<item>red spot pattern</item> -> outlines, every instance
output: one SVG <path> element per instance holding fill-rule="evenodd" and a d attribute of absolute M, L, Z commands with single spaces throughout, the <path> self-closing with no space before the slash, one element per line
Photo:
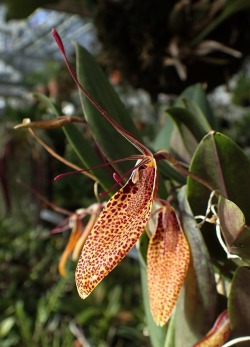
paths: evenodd
<path fill-rule="evenodd" d="M 164 206 L 158 215 L 158 223 L 156 231 L 150 240 L 147 255 L 147 264 L 148 286 L 150 307 L 152 315 L 157 325 L 162 326 L 167 323 L 169 319 L 177 300 L 187 272 L 189 263 L 190 255 L 189 247 L 184 234 L 179 224 L 174 211 L 170 205 L 164 205 Z"/>
<path fill-rule="evenodd" d="M 131 178 L 128 181 L 109 201 L 103 210 L 85 243 L 77 266 L 75 276 L 77 289 L 79 294 L 83 299 L 87 297 L 97 285 L 125 256 L 135 244 L 143 231 L 150 217 L 153 200 L 155 196 L 157 188 L 157 176 L 155 160 L 150 158 L 150 164 L 137 168 L 139 175 L 137 180 L 134 184 Z"/>

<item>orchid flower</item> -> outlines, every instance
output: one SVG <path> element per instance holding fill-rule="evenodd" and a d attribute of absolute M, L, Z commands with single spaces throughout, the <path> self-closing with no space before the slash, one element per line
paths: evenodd
<path fill-rule="evenodd" d="M 162 206 L 157 215 L 158 218 L 156 230 L 150 239 L 147 254 L 147 268 L 148 286 L 150 307 L 154 319 L 157 325 L 162 326 L 168 322 L 174 308 L 187 273 L 190 257 L 189 246 L 174 210 L 166 201 L 161 201 Z"/>
<path fill-rule="evenodd" d="M 91 230 L 101 211 L 105 204 L 106 203 L 95 203 L 86 208 L 78 209 L 75 213 L 70 216 L 68 225 L 71 229 L 71 234 L 68 242 L 64 251 L 61 256 L 58 267 L 59 273 L 66 278 L 67 274 L 65 268 L 66 263 L 71 253 L 72 253 L 72 260 L 78 260 L 81 250 Z M 89 215 L 91 216 L 87 223 L 85 227 L 83 226 L 82 219 Z"/>
<path fill-rule="evenodd" d="M 152 207 L 157 195 L 158 177 L 157 160 L 165 159 L 178 169 L 181 173 L 190 174 L 169 153 L 163 150 L 153 153 L 130 133 L 124 129 L 113 119 L 107 113 L 91 96 L 80 83 L 67 58 L 62 40 L 54 28 L 52 33 L 73 79 L 79 88 L 107 121 L 141 153 L 137 155 L 132 155 L 126 159 L 136 160 L 135 166 L 131 169 L 129 179 L 110 199 L 100 214 L 89 234 L 82 248 L 75 275 L 77 289 L 81 298 L 85 299 L 94 289 L 118 264 L 134 246 L 144 230 L 152 214 Z M 157 324 L 164 325 L 168 320 L 174 307 L 188 268 L 189 260 L 189 250 L 187 242 L 173 209 L 168 203 L 162 201 L 162 208 L 158 214 L 158 223 L 155 234 L 151 239 L 148 252 L 148 266 L 150 302 L 152 313 Z M 114 177 L 117 182 L 121 183 L 120 178 Z"/>

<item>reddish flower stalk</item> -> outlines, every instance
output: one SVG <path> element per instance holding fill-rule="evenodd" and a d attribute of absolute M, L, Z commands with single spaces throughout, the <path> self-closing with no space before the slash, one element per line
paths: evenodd
<path fill-rule="evenodd" d="M 109 201 L 96 222 L 86 242 L 83 247 L 76 271 L 76 282 L 78 291 L 81 297 L 85 299 L 96 286 L 125 256 L 135 244 L 143 231 L 150 217 L 153 203 L 157 190 L 157 170 L 156 161 L 152 152 L 131 134 L 123 128 L 114 120 L 100 107 L 86 90 L 82 87 L 68 61 L 62 41 L 54 28 L 52 33 L 64 58 L 66 64 L 72 77 L 80 89 L 92 103 L 115 129 L 131 143 L 143 155 L 133 156 L 127 159 L 136 159 L 137 162 L 128 181 Z"/>
<path fill-rule="evenodd" d="M 153 203 L 156 197 L 158 184 L 157 160 L 167 160 L 183 174 L 189 175 L 188 170 L 184 168 L 166 151 L 159 151 L 154 154 L 143 144 L 114 120 L 107 113 L 92 97 L 80 83 L 67 58 L 62 41 L 54 28 L 52 32 L 71 75 L 78 87 L 107 121 L 142 154 L 126 158 L 137 161 L 126 184 L 111 198 L 99 216 L 88 237 L 82 249 L 75 276 L 78 292 L 82 299 L 86 298 L 114 267 L 122 260 L 135 244 L 144 230 L 151 215 Z M 173 210 L 167 202 L 158 213 L 158 226 L 155 234 L 151 239 L 148 254 L 148 267 L 150 299 L 151 310 L 157 324 L 162 326 L 166 323 L 170 316 L 178 296 L 187 271 L 190 256 L 187 242 Z M 120 177 L 115 175 L 116 184 L 120 184 L 124 176 Z M 200 182 L 211 188 L 206 182 L 191 175 Z"/>

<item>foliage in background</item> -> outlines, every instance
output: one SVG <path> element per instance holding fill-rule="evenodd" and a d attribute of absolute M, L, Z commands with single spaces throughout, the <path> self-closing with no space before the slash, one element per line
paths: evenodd
<path fill-rule="evenodd" d="M 151 1 L 144 2 L 142 12 L 140 3 L 132 0 L 119 2 L 111 1 L 100 2 L 96 12 L 95 20 L 98 36 L 103 45 L 103 51 L 102 60 L 109 69 L 116 69 L 121 71 L 122 79 L 137 87 L 143 88 L 149 92 L 154 99 L 161 92 L 178 94 L 186 87 L 197 82 L 206 83 L 210 89 L 224 82 L 230 75 L 238 70 L 241 64 L 241 59 L 244 55 L 249 54 L 245 28 L 249 26 L 249 2 L 244 0 L 236 3 L 232 1 L 159 1 L 155 4 Z M 113 23 L 111 28 L 109 22 Z"/>
<path fill-rule="evenodd" d="M 249 36 L 246 29 L 249 25 L 249 13 L 250 5 L 248 0 L 209 0 L 189 1 L 177 0 L 153 2 L 149 0 L 142 3 L 133 0 L 119 1 L 78 0 L 73 1 L 51 0 L 35 2 L 31 0 L 26 2 L 25 6 L 20 6 L 19 0 L 6 0 L 9 18 L 18 18 L 25 17 L 40 6 L 78 14 L 84 17 L 93 18 L 98 37 L 103 47 L 99 60 L 109 72 L 119 71 L 123 81 L 128 81 L 130 85 L 147 90 L 155 101 L 159 92 L 174 93 L 179 94 L 185 87 L 198 82 L 207 84 L 210 89 L 227 81 L 229 77 L 240 69 L 244 57 L 249 54 Z"/>
<path fill-rule="evenodd" d="M 77 341 L 81 345 L 83 338 L 87 339 L 89 345 L 104 346 L 119 346 L 122 342 L 123 346 L 147 346 L 147 338 L 143 337 L 143 312 L 141 303 L 139 281 L 139 270 L 134 259 L 129 259 L 118 267 L 109 280 L 100 287 L 88 302 L 83 302 L 77 295 L 73 278 L 75 264 L 71 263 L 68 269 L 69 276 L 66 280 L 59 277 L 58 270 L 58 262 L 66 241 L 67 233 L 63 235 L 51 235 L 50 230 L 40 225 L 27 229 L 28 221 L 22 220 L 24 225 L 20 225 L 20 219 L 5 219 L 1 224 L 1 249 L 5 250 L 0 254 L 1 270 L 1 296 L 0 309 L 1 313 L 0 328 L 0 344 L 4 347 L 14 346 L 19 347 L 32 346 L 36 347 L 61 346 L 73 346 Z"/>
<path fill-rule="evenodd" d="M 216 204 L 216 211 L 212 209 L 205 215 L 209 202 L 211 191 L 189 176 L 186 185 L 181 175 L 165 161 L 160 164 L 160 182 L 159 196 L 165 200 L 170 194 L 174 200 L 179 217 L 190 246 L 192 258 L 188 274 L 174 312 L 169 323 L 162 328 L 155 325 L 150 312 L 147 292 L 146 269 L 147 265 L 146 256 L 149 238 L 144 234 L 140 240 L 139 253 L 143 296 L 149 334 L 153 347 L 188 346 L 203 345 L 198 343 L 212 327 L 216 319 L 223 310 L 228 309 L 232 329 L 231 338 L 248 335 L 250 323 L 247 309 L 239 316 L 242 307 L 247 307 L 248 297 L 241 294 L 244 289 L 241 284 L 243 273 L 247 282 L 250 257 L 248 245 L 250 241 L 248 207 L 249 196 L 248 179 L 250 172 L 250 161 L 239 147 L 222 133 L 211 131 L 216 125 L 214 115 L 209 105 L 204 91 L 200 85 L 190 86 L 176 101 L 175 105 L 166 110 L 166 121 L 161 130 L 161 145 L 167 150 L 174 152 L 175 157 L 189 165 L 190 171 L 210 184 L 217 192 L 211 204 Z M 90 55 L 81 46 L 76 46 L 78 73 L 79 79 L 96 101 L 101 105 L 126 129 L 140 137 L 138 130 L 134 126 L 120 101 L 103 74 Z M 96 144 L 103 155 L 110 161 L 131 154 L 131 145 L 122 139 L 101 117 L 97 111 L 81 93 L 84 114 Z M 86 149 L 87 143 L 76 126 L 71 124 L 64 128 L 65 135 L 85 168 L 100 163 L 93 147 Z M 96 171 L 102 187 L 110 186 L 109 177 L 104 170 Z M 228 249 L 228 258 L 218 239 L 218 227 L 220 227 Z M 89 305 L 102 286 L 102 283 L 87 300 L 83 301 L 82 305 Z M 122 174 L 129 169 L 126 165 L 117 163 L 116 169 Z M 204 215 L 200 232 L 194 217 Z M 52 111 L 56 110 L 50 100 L 42 98 L 50 106 Z M 222 285 L 222 290 L 217 286 L 215 281 L 216 275 Z M 154 148 L 159 141 L 157 135 L 151 144 Z M 117 286 L 124 289 L 120 279 L 116 277 Z M 111 137 L 119 145 L 114 147 L 110 141 Z M 137 336 L 138 340 L 134 341 L 135 346 L 143 341 Z M 206 223 L 207 217 L 212 217 L 212 224 Z M 230 258 L 230 253 L 239 257 L 235 260 Z M 23 315 L 22 304 L 19 309 Z M 107 314 L 111 311 L 108 305 Z M 112 345 L 106 340 L 107 346 Z M 231 284 L 231 291 L 227 288 Z M 125 289 L 120 292 L 126 294 Z M 211 347 L 216 345 L 210 342 Z"/>
<path fill-rule="evenodd" d="M 216 237 L 216 225 L 202 224 L 201 233 L 194 219 L 195 215 L 205 215 L 210 192 L 192 179 L 186 180 L 165 162 L 159 164 L 161 174 L 159 194 L 162 198 L 172 195 L 191 249 L 192 262 L 174 313 L 169 323 L 162 328 L 156 326 L 150 313 L 147 294 L 146 267 L 147 235 L 143 234 L 140 241 L 139 257 L 146 322 L 143 315 L 140 290 L 138 261 L 127 259 L 105 279 L 88 299 L 83 301 L 78 298 L 73 281 L 74 263 L 69 263 L 69 280 L 59 279 L 57 268 L 58 260 L 66 242 L 67 235 L 50 235 L 51 224 L 44 224 L 39 217 L 40 204 L 35 197 L 26 196 L 15 181 L 17 171 L 20 178 L 30 180 L 39 192 L 48 192 L 47 198 L 51 199 L 59 205 L 73 210 L 79 207 L 87 206 L 93 201 L 92 184 L 84 177 L 65 178 L 58 183 L 51 183 L 55 173 L 65 171 L 64 167 L 56 164 L 32 140 L 25 132 L 13 132 L 10 128 L 23 117 L 32 116 L 32 120 L 53 118 L 53 101 L 48 99 L 48 103 L 37 103 L 32 110 L 19 111 L 19 120 L 14 117 L 7 130 L 2 128 L 2 148 L 9 163 L 7 181 L 14 208 L 11 219 L 3 219 L 1 226 L 1 246 L 4 250 L 0 257 L 2 279 L 1 283 L 1 303 L 0 340 L 1 346 L 68 346 L 82 342 L 85 337 L 92 346 L 150 346 L 148 335 L 153 347 L 191 347 L 209 331 L 220 312 L 227 308 L 229 312 L 232 330 L 231 338 L 249 334 L 250 328 L 248 284 L 249 280 L 249 184 L 249 160 L 235 142 L 246 148 L 249 146 L 247 128 L 249 121 L 247 108 L 244 118 L 233 122 L 238 128 L 224 129 L 211 109 L 202 86 L 197 84 L 188 88 L 178 97 L 173 107 L 169 107 L 161 120 L 156 119 L 151 129 L 136 129 L 114 93 L 95 67 L 93 60 L 81 47 L 77 47 L 78 75 L 91 94 L 115 119 L 154 149 L 163 148 L 170 150 L 176 158 L 189 165 L 191 171 L 205 179 L 223 194 L 213 201 L 217 204 L 223 235 L 230 251 L 240 256 L 242 260 L 227 259 Z M 90 167 L 100 163 L 100 151 L 109 160 L 131 154 L 131 147 L 116 134 L 101 118 L 100 114 L 87 105 L 83 96 L 84 115 L 88 120 L 94 139 L 90 136 L 89 128 L 66 126 L 63 134 L 60 130 L 43 132 L 39 135 L 62 155 L 84 167 Z M 205 36 L 217 39 L 217 32 L 226 33 L 236 30 L 241 39 L 236 42 L 247 47 L 248 38 L 241 31 L 248 22 L 247 12 L 237 12 L 249 7 L 246 1 L 227 2 L 227 11 L 218 10 L 204 29 Z M 109 69 L 124 69 L 128 80 L 138 87 L 138 80 L 148 91 L 154 84 L 160 89 L 149 90 L 153 96 L 160 90 L 168 90 L 164 83 L 170 81 L 152 64 L 145 67 L 137 66 L 131 78 L 128 74 L 129 56 L 117 48 L 120 66 L 112 65 L 112 61 L 107 62 Z M 243 75 L 234 91 L 236 104 L 247 105 L 249 80 Z M 96 171 L 103 190 L 108 190 L 113 184 L 110 170 L 100 169 Z M 178 90 L 191 83 L 196 76 L 189 74 L 186 82 L 180 81 L 176 65 L 171 67 L 176 85 L 171 85 L 172 90 Z M 215 86 L 221 81 L 222 76 L 214 73 L 218 60 L 211 59 L 208 70 Z M 175 2 L 170 13 L 182 17 L 187 8 L 184 2 Z M 142 76 L 151 76 L 146 70 L 151 67 L 156 79 L 163 79 L 163 85 L 150 82 L 150 88 Z M 239 67 L 238 60 L 220 52 L 219 57 L 226 55 L 230 73 Z M 139 34 L 141 53 L 150 40 L 150 34 L 143 41 Z M 57 107 L 72 88 L 66 82 L 66 91 L 58 101 Z M 117 166 L 117 170 L 123 173 L 130 167 L 126 164 Z M 105 22 L 107 13 L 105 7 L 98 20 Z M 199 72 L 198 81 L 208 81 L 207 77 Z M 199 14 L 206 16 L 207 12 L 197 6 Z M 110 60 L 113 55 L 113 44 L 110 52 L 105 52 Z M 3 174 L 2 188 L 6 190 L 6 179 Z M 112 3 L 112 10 L 119 8 L 119 3 Z M 193 27 L 184 20 L 181 25 Z M 212 128 L 222 133 L 209 133 Z M 118 47 L 126 41 L 118 40 Z M 178 190 L 180 186 L 186 184 L 186 188 Z M 8 210 L 8 198 L 4 198 Z M 234 141 L 222 134 L 227 133 Z M 206 58 L 201 65 L 209 63 Z M 110 140 L 120 145 L 113 146 Z M 238 346 L 247 347 L 247 342 Z M 218 23 L 218 31 L 213 31 Z M 117 46 L 117 37 L 113 40 Z M 218 70 L 223 71 L 220 64 Z"/>
<path fill-rule="evenodd" d="M 41 119 L 45 120 L 54 117 L 46 105 L 35 99 L 34 103 L 29 107 L 16 109 L 10 106 L 1 124 L 1 140 L 2 156 L 5 166 L 1 166 L 5 179 L 1 181 L 2 185 L 0 240 L 1 247 L 0 258 L 1 267 L 0 334 L 0 345 L 4 347 L 46 346 L 71 346 L 85 338 L 91 345 L 106 346 L 117 346 L 122 343 L 126 346 L 136 346 L 147 345 L 148 337 L 144 337 L 143 311 L 140 294 L 139 269 L 134 260 L 129 259 L 119 267 L 107 283 L 100 288 L 88 303 L 84 303 L 77 295 L 73 279 L 74 263 L 70 263 L 68 280 L 60 279 L 58 272 L 58 263 L 68 237 L 68 231 L 63 234 L 51 234 L 51 231 L 64 216 L 50 214 L 50 206 L 43 202 L 27 188 L 16 181 L 21 180 L 45 198 L 72 211 L 77 208 L 87 206 L 93 202 L 93 188 L 88 179 L 82 176 L 77 176 L 72 180 L 65 179 L 58 184 L 53 183 L 53 178 L 59 173 L 65 171 L 65 166 L 57 162 L 40 147 L 29 135 L 26 131 L 17 131 L 12 128 L 24 117 L 31 116 L 33 120 Z M 79 160 L 70 145 L 66 143 L 64 135 L 59 128 L 46 133 L 41 131 L 41 138 L 55 150 L 69 160 L 79 164 Z M 80 136 L 88 136 L 82 127 Z M 8 199 L 3 197 L 6 191 Z M 51 217 L 46 220 L 44 216 Z"/>

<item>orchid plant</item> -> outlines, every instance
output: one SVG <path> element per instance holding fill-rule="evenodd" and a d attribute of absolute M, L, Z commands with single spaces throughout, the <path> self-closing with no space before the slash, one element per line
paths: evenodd
<path fill-rule="evenodd" d="M 34 138 L 56 157 L 77 171 L 59 175 L 57 179 L 70 174 L 83 173 L 107 191 L 101 195 L 111 198 L 95 211 L 91 207 L 82 213 L 93 216 L 83 232 L 80 213 L 73 214 L 71 237 L 59 264 L 60 274 L 65 275 L 66 260 L 78 242 L 78 262 L 75 274 L 77 290 L 82 299 L 86 299 L 101 281 L 110 273 L 136 244 L 141 269 L 142 287 L 149 334 L 153 347 L 194 347 L 231 346 L 234 340 L 245 346 L 250 327 L 249 310 L 242 314 L 238 314 L 248 302 L 246 297 L 241 296 L 243 278 L 250 284 L 248 265 L 250 261 L 250 252 L 247 246 L 250 241 L 248 204 L 250 193 L 247 182 L 250 172 L 250 161 L 234 142 L 222 134 L 213 130 L 210 124 L 215 125 L 214 117 L 201 86 L 194 86 L 185 91 L 177 101 L 175 106 L 167 110 L 168 120 L 162 129 L 172 139 L 164 138 L 165 148 L 155 151 L 145 144 L 115 92 L 91 56 L 81 46 L 76 46 L 77 60 L 77 74 L 71 66 L 60 37 L 54 28 L 53 35 L 71 75 L 79 89 L 83 108 L 84 118 L 62 116 L 54 109 L 57 118 L 48 121 L 34 122 L 26 120 L 18 127 L 28 128 Z M 54 127 L 62 127 L 68 139 L 84 165 L 83 169 L 66 162 L 41 141 L 34 128 L 50 129 Z M 85 123 L 90 127 L 95 142 L 106 161 L 101 165 L 97 155 L 75 126 L 74 122 Z M 216 278 L 224 284 L 230 283 L 231 289 L 219 288 Z M 106 170 L 107 166 L 113 170 L 113 180 Z M 136 162 L 133 167 L 126 165 L 132 161 Z M 199 217 L 203 222 L 197 224 Z M 50 101 L 43 98 L 50 106 Z M 172 131 L 173 125 L 177 131 Z"/>

